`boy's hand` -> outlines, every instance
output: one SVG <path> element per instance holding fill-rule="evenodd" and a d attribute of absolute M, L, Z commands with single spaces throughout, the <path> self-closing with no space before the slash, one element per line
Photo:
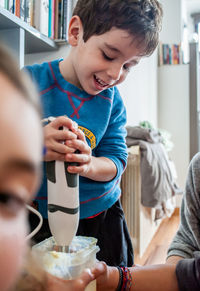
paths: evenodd
<path fill-rule="evenodd" d="M 46 149 L 47 150 L 45 155 L 44 158 L 45 161 L 49 161 L 56 160 L 65 161 L 65 157 L 67 153 L 72 153 L 77 149 L 67 145 L 62 141 L 73 140 L 77 139 L 77 135 L 76 132 L 77 130 L 74 122 L 69 118 L 65 116 L 61 116 L 59 117 L 58 117 L 54 120 L 44 127 L 44 141 Z M 63 130 L 59 130 L 60 127 L 64 127 L 67 129 Z"/>
<path fill-rule="evenodd" d="M 71 149 L 75 149 L 79 151 L 79 153 L 74 153 L 74 151 L 68 152 L 65 156 L 65 161 L 70 162 L 75 162 L 79 164 L 76 166 L 68 166 L 68 171 L 71 173 L 77 173 L 83 176 L 86 176 L 88 171 L 90 167 L 92 157 L 91 156 L 91 149 L 87 143 L 84 133 L 79 129 L 77 129 L 74 131 L 77 135 L 77 139 L 73 139 L 69 140 L 66 141 L 66 145 Z"/>

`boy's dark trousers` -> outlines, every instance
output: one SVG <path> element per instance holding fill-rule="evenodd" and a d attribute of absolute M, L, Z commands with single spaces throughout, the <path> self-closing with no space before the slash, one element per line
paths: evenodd
<path fill-rule="evenodd" d="M 81 219 L 79 223 L 79 227 L 76 235 L 91 236 L 97 238 L 98 240 L 97 244 L 100 248 L 100 250 L 97 254 L 97 260 L 103 261 L 107 264 L 111 266 L 126 266 L 130 267 L 134 264 L 134 260 L 133 249 L 127 226 L 124 215 L 120 200 L 118 200 L 112 207 L 103 212 L 97 216 L 93 218 L 87 219 Z"/>
<path fill-rule="evenodd" d="M 77 235 L 96 237 L 98 241 L 97 244 L 101 250 L 97 254 L 97 260 L 103 261 L 107 264 L 111 266 L 126 266 L 130 267 L 134 264 L 134 260 L 133 249 L 126 223 L 123 210 L 121 204 L 119 199 L 112 207 L 101 213 L 95 217 L 80 220 Z M 48 224 L 48 220 L 44 219 L 43 225 L 39 233 L 35 235 L 33 239 L 35 244 L 51 236 Z M 30 214 L 29 219 L 32 231 L 36 227 L 38 223 L 36 215 Z"/>

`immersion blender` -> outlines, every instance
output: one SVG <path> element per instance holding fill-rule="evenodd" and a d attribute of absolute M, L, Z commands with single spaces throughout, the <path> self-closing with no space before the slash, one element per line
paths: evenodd
<path fill-rule="evenodd" d="M 77 231 L 79 220 L 79 178 L 78 174 L 72 174 L 67 171 L 67 167 L 73 163 L 58 161 L 51 161 L 46 163 L 47 182 L 48 200 L 48 221 L 51 232 L 55 240 L 58 247 L 58 251 L 69 251 L 69 246 L 71 242 Z M 62 126 L 61 130 L 66 130 Z"/>

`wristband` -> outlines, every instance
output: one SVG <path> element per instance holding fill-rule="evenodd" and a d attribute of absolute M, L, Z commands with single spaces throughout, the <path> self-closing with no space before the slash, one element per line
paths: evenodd
<path fill-rule="evenodd" d="M 118 269 L 119 273 L 119 280 L 118 285 L 116 291 L 121 291 L 122 286 L 123 282 L 123 273 L 122 269 L 118 266 L 116 268 Z"/>

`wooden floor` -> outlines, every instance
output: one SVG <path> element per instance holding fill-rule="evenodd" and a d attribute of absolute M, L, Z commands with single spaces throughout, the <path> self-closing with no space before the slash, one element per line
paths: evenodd
<path fill-rule="evenodd" d="M 163 219 L 158 229 L 149 245 L 141 259 L 136 254 L 135 259 L 135 264 L 146 265 L 165 263 L 167 251 L 169 245 L 177 230 L 179 223 L 179 209 L 177 208 L 171 217 Z"/>

